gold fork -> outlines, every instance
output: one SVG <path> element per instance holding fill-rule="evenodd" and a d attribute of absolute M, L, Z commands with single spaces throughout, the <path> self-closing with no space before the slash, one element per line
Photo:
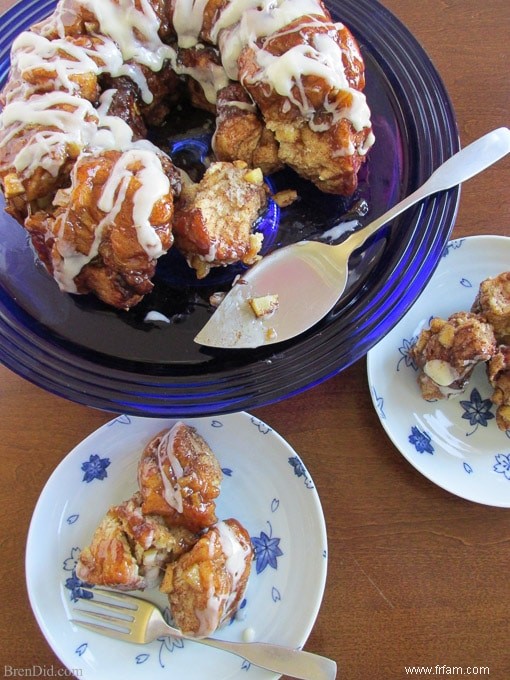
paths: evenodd
<path fill-rule="evenodd" d="M 234 642 L 209 638 L 194 638 L 183 635 L 181 631 L 167 624 L 158 608 L 152 603 L 142 599 L 124 594 L 114 593 L 108 590 L 94 588 L 88 592 L 93 593 L 93 599 L 83 599 L 82 603 L 87 603 L 87 608 L 75 607 L 75 610 L 97 622 L 88 621 L 81 619 L 71 619 L 72 623 L 109 637 L 129 642 L 146 644 L 162 636 L 171 636 L 187 639 L 221 649 L 244 658 L 252 664 L 268 670 L 304 680 L 335 680 L 337 672 L 336 661 L 309 652 L 266 643 L 252 643 Z M 96 606 L 99 610 L 94 611 L 91 606 Z M 97 599 L 98 594 L 103 599 Z"/>

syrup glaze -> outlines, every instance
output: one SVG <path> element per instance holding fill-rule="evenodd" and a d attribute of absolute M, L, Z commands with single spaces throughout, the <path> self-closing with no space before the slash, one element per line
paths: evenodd
<path fill-rule="evenodd" d="M 346 118 L 356 131 L 370 128 L 370 114 L 364 95 L 349 81 L 344 65 L 344 55 L 335 36 L 343 24 L 333 24 L 321 0 L 232 0 L 214 5 L 213 0 L 178 0 L 164 5 L 176 35 L 172 45 L 162 39 L 162 19 L 148 0 L 61 0 L 51 17 L 18 36 L 13 45 L 11 79 L 4 93 L 5 106 L 0 118 L 0 152 L 23 181 L 42 169 L 57 179 L 73 158 L 114 149 L 122 152 L 98 204 L 106 216 L 97 226 L 97 236 L 88 254 L 74 252 L 69 244 L 62 244 L 56 265 L 58 286 L 64 291 L 77 292 L 73 279 L 81 269 L 96 256 L 103 228 L 114 221 L 129 174 L 128 159 L 143 163 L 144 170 L 136 176 L 142 186 L 136 193 L 133 211 L 139 243 L 151 258 L 159 258 L 165 251 L 157 234 L 148 220 L 155 202 L 168 193 L 168 181 L 160 160 L 161 151 L 147 140 L 135 140 L 129 124 L 108 113 L 113 94 L 110 89 L 94 96 L 99 91 L 98 80 L 105 73 L 114 78 L 126 76 L 136 84 L 144 103 L 149 104 L 154 100 L 147 78 L 147 70 L 157 73 L 168 63 L 178 76 L 189 76 L 200 83 L 207 101 L 214 106 L 218 91 L 231 81 L 244 78 L 238 69 L 238 56 L 248 46 L 254 51 L 256 68 L 249 78 L 251 84 L 261 83 L 268 94 L 276 93 L 297 109 L 312 130 L 322 131 Z M 348 93 L 341 106 L 329 99 L 324 105 L 328 115 L 315 120 L 316 109 L 302 81 L 305 76 L 314 76 L 326 82 L 331 89 Z M 313 40 L 306 39 L 280 54 L 273 54 L 267 46 L 274 35 L 308 31 L 321 28 Z M 206 42 L 219 49 L 220 64 L 184 65 L 180 57 L 183 49 L 203 50 Z M 374 141 L 371 131 L 361 143 L 335 150 L 336 155 L 365 154 Z M 26 143 L 10 145 L 27 134 Z"/>

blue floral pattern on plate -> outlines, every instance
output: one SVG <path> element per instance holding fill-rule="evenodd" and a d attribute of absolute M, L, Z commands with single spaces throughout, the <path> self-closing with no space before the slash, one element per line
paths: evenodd
<path fill-rule="evenodd" d="M 493 467 L 494 471 L 498 473 L 503 474 L 506 479 L 510 482 L 510 453 L 508 454 L 497 454 L 495 457 L 496 462 Z"/>
<path fill-rule="evenodd" d="M 415 448 L 418 453 L 425 453 L 434 454 L 434 448 L 431 442 L 431 436 L 427 432 L 421 431 L 415 426 L 412 426 L 411 433 L 409 437 L 409 441 Z"/>
<path fill-rule="evenodd" d="M 422 330 L 427 327 L 434 316 L 446 318 L 455 311 L 469 311 L 482 280 L 507 270 L 510 259 L 510 238 L 495 236 L 478 236 L 451 241 L 447 246 L 437 269 L 428 285 L 416 303 L 386 337 L 368 353 L 368 379 L 373 403 L 381 424 L 402 455 L 423 474 L 443 488 L 466 499 L 497 506 L 510 507 L 510 432 L 501 432 L 496 425 L 495 407 L 491 400 L 492 389 L 488 381 L 484 366 L 477 366 L 464 393 L 445 400 L 423 400 L 417 382 L 418 369 L 409 351 Z"/>
<path fill-rule="evenodd" d="M 252 536 L 251 539 L 254 549 L 256 571 L 258 575 L 268 567 L 278 569 L 278 558 L 283 555 L 280 545 L 280 538 L 272 537 L 272 527 L 269 521 L 269 534 L 262 530 L 259 536 Z"/>
<path fill-rule="evenodd" d="M 226 677 L 237 680 L 247 676 L 262 680 L 274 676 L 237 657 L 178 639 L 162 638 L 144 646 L 128 646 L 70 625 L 73 607 L 80 598 L 93 598 L 93 589 L 76 577 L 76 564 L 80 551 L 90 540 L 96 526 L 110 506 L 127 498 L 136 490 L 136 468 L 143 446 L 157 432 L 174 424 L 174 420 L 119 416 L 88 437 L 62 461 L 42 493 L 33 519 L 27 546 L 27 581 L 32 601 L 47 600 L 47 590 L 51 591 L 55 607 L 36 607 L 35 613 L 45 616 L 40 623 L 55 651 L 69 668 L 84 667 L 84 676 L 100 680 L 142 678 L 167 679 L 170 672 L 174 680 L 222 680 Z M 318 611 L 324 588 L 328 557 L 326 532 L 319 499 L 312 479 L 297 453 L 264 422 L 245 413 L 212 418 L 200 418 L 190 421 L 205 438 L 218 456 L 224 475 L 217 511 L 218 518 L 237 517 L 248 530 L 255 548 L 255 558 L 246 594 L 238 613 L 219 635 L 240 640 L 249 628 L 257 639 L 266 639 L 297 647 L 304 645 Z M 140 594 L 155 602 L 170 621 L 166 597 L 156 590 Z M 46 573 L 44 592 L 39 591 L 41 569 Z M 301 540 L 305 517 L 309 531 L 306 541 Z M 119 654 L 114 653 L 112 645 L 119 645 Z"/>
<path fill-rule="evenodd" d="M 85 473 L 83 477 L 83 482 L 89 483 L 96 479 L 99 480 L 103 480 L 108 476 L 107 469 L 110 464 L 110 460 L 107 458 L 102 458 L 97 454 L 92 454 L 87 461 L 83 462 L 80 469 Z"/>
<path fill-rule="evenodd" d="M 464 411 L 461 417 L 469 421 L 470 425 L 475 427 L 475 429 L 468 433 L 466 433 L 466 437 L 475 432 L 478 426 L 487 427 L 489 421 L 495 417 L 492 411 L 494 406 L 490 398 L 483 399 L 476 387 L 471 391 L 469 400 L 460 400 L 460 405 Z"/>

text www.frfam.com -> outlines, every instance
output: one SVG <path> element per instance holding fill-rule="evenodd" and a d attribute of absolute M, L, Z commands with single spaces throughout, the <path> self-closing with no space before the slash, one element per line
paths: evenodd
<path fill-rule="evenodd" d="M 406 666 L 405 671 L 406 675 L 413 676 L 464 676 L 490 676 L 490 668 L 487 666 L 470 666 L 466 667 L 442 665 L 436 665 L 434 666 Z"/>

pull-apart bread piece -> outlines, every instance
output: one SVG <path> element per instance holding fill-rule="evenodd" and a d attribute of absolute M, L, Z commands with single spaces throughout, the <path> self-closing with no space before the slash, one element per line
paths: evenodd
<path fill-rule="evenodd" d="M 482 362 L 487 362 L 496 352 L 496 342 L 491 325 L 481 316 L 467 312 L 459 312 L 452 315 L 447 319 L 433 318 L 428 329 L 423 330 L 409 353 L 419 369 L 418 382 L 424 399 L 444 399 L 463 391 L 476 365 Z"/>
<path fill-rule="evenodd" d="M 93 291 L 104 302 L 118 308 L 130 308 L 153 288 L 152 280 L 158 258 L 169 249 L 173 242 L 172 227 L 175 194 L 180 185 L 180 178 L 168 158 L 150 149 L 133 148 L 122 153 L 118 151 L 105 151 L 96 155 L 82 154 L 73 168 L 70 187 L 59 191 L 53 203 L 60 203 L 51 216 L 45 211 L 39 211 L 28 217 L 25 223 L 39 256 L 63 291 L 82 293 Z"/>
<path fill-rule="evenodd" d="M 496 352 L 487 365 L 487 374 L 491 385 L 494 389 L 492 400 L 496 407 L 496 423 L 501 431 L 510 431 L 510 272 L 504 272 L 496 276 L 485 279 L 480 285 L 478 294 L 473 305 L 473 311 L 482 313 L 492 325 L 496 339 L 499 345 Z"/>
<path fill-rule="evenodd" d="M 357 42 L 346 26 L 334 22 L 322 0 L 280 0 L 270 3 L 259 0 L 207 0 L 203 6 L 202 15 L 193 12 L 193 20 L 188 21 L 187 41 L 210 42 L 218 46 L 225 71 L 230 81 L 239 82 L 250 96 L 268 133 L 265 137 L 266 151 L 269 145 L 277 150 L 277 157 L 264 165 L 271 171 L 285 163 L 326 192 L 350 196 L 357 187 L 357 173 L 374 141 L 370 119 L 370 113 L 364 94 L 364 64 Z M 252 127 L 257 146 L 260 136 L 248 103 L 242 94 L 237 98 L 230 92 L 227 105 L 239 108 L 228 120 L 228 128 L 233 138 L 246 140 L 246 125 Z M 222 131 L 226 110 L 221 100 L 216 142 L 213 146 L 219 160 L 232 160 L 232 155 Z M 250 163 L 252 152 L 247 144 L 239 147 L 248 154 L 236 157 Z M 181 3 L 177 0 L 174 12 L 174 24 Z M 237 134 L 233 131 L 237 123 L 242 131 Z"/>
<path fill-rule="evenodd" d="M 358 172 L 374 139 L 364 89 L 364 64 L 356 41 L 345 25 L 335 23 L 321 0 L 149 0 L 59 0 L 52 14 L 13 41 L 9 79 L 1 95 L 0 134 L 0 181 L 6 200 L 6 210 L 28 230 L 46 266 L 64 292 L 81 293 L 92 292 L 114 307 L 129 309 L 149 291 L 156 260 L 172 246 L 172 202 L 180 194 L 171 160 L 146 140 L 147 128 L 167 121 L 184 94 L 193 105 L 217 116 L 217 128 L 211 145 L 218 161 L 241 161 L 268 174 L 286 164 L 325 192 L 349 195 L 356 189 Z M 113 152 L 121 155 L 132 152 L 152 154 L 151 172 L 137 173 L 140 191 L 127 190 L 116 169 L 111 174 L 117 179 L 115 200 L 101 194 L 98 183 L 91 195 L 77 195 L 76 179 L 85 166 L 90 169 L 97 160 L 96 175 L 104 171 L 104 157 Z M 202 277 L 211 266 L 229 263 L 237 253 L 237 243 L 228 228 L 224 238 L 210 239 L 214 253 L 197 238 L 183 239 L 185 255 Z M 105 251 L 112 250 L 108 227 L 114 223 L 127 242 L 119 259 L 117 243 L 114 267 Z M 238 259 L 249 264 L 254 259 L 256 242 L 244 238 Z M 79 242 L 93 240 L 93 248 L 86 252 L 69 237 L 69 229 L 79 235 Z M 250 211 L 243 211 L 243 231 L 254 229 Z M 70 201 L 85 200 L 86 211 L 64 205 L 70 192 Z M 191 213 L 190 192 L 186 190 L 184 215 Z M 220 225 L 208 222 L 206 231 L 215 233 Z M 142 237 L 136 246 L 132 235 L 141 228 Z M 225 207 L 223 189 L 218 191 L 217 201 Z M 69 223 L 62 231 L 62 207 Z M 222 251 L 224 242 L 231 244 L 226 257 Z M 88 270 L 81 275 L 80 264 Z"/>
<path fill-rule="evenodd" d="M 168 157 L 147 141 L 133 141 L 133 131 L 125 121 L 109 114 L 113 98 L 102 96 L 97 109 L 86 99 L 68 92 L 54 91 L 9 102 L 3 111 L 0 129 L 0 177 L 6 198 L 7 209 L 29 232 L 35 250 L 63 292 L 84 294 L 92 291 L 107 304 L 126 310 L 139 302 L 153 287 L 151 282 L 158 258 L 168 251 L 173 242 L 172 227 L 174 197 L 180 192 L 180 176 Z"/>
<path fill-rule="evenodd" d="M 267 128 L 273 132 L 279 146 L 278 155 L 280 160 L 314 183 L 322 191 L 335 194 L 351 195 L 357 187 L 357 174 L 374 140 L 370 122 L 370 113 L 364 94 L 364 65 L 358 45 L 349 30 L 341 24 L 333 23 L 326 9 L 318 4 L 305 16 L 301 16 L 282 26 L 269 35 L 263 35 L 243 48 L 238 59 L 239 80 L 250 94 L 262 113 Z"/>
<path fill-rule="evenodd" d="M 161 432 L 149 442 L 144 451 L 139 465 L 138 474 L 139 487 L 143 498 L 142 508 L 144 513 L 163 516 L 169 526 L 184 526 L 195 533 L 214 524 L 217 520 L 215 509 L 215 499 L 219 496 L 222 477 L 222 473 L 218 460 L 208 445 L 195 429 L 183 423 L 179 422 L 170 429 Z"/>
<path fill-rule="evenodd" d="M 494 390 L 493 394 L 491 398 L 496 407 L 496 422 L 500 430 L 505 431 L 510 431 L 510 345 L 500 345 L 494 355 L 488 363 L 487 370 L 489 381 Z"/>
<path fill-rule="evenodd" d="M 144 450 L 138 470 L 140 489 L 129 500 L 110 508 L 95 531 L 90 544 L 82 550 L 76 568 L 76 576 L 85 583 L 123 590 L 143 589 L 160 585 L 160 590 L 167 594 L 174 623 L 186 634 L 199 637 L 211 635 L 216 629 L 233 617 L 241 602 L 246 589 L 254 553 L 248 532 L 236 519 L 218 520 L 215 513 L 215 500 L 219 495 L 222 473 L 218 461 L 205 441 L 192 427 L 179 422 L 171 428 L 163 431 L 151 439 Z"/>
<path fill-rule="evenodd" d="M 510 344 L 510 271 L 506 271 L 494 277 L 485 279 L 480 285 L 478 294 L 473 305 L 472 310 L 474 312 L 483 314 L 492 326 L 497 342 L 503 344 Z"/>
<path fill-rule="evenodd" d="M 441 399 L 463 391 L 476 365 L 481 362 L 486 363 L 486 370 L 489 382 L 494 389 L 491 399 L 496 407 L 496 424 L 500 430 L 510 432 L 510 271 L 482 280 L 470 312 L 457 312 L 446 320 L 435 318 L 430 322 L 430 328 L 421 332 L 416 343 L 411 349 L 410 355 L 419 368 L 418 382 L 424 399 Z"/>
<path fill-rule="evenodd" d="M 160 590 L 168 595 L 171 612 L 176 625 L 187 635 L 198 637 L 208 636 L 232 617 L 238 608 L 246 588 L 253 558 L 253 551 L 249 536 L 246 530 L 237 520 L 229 519 L 218 523 L 203 534 L 191 550 L 167 567 Z"/>
<path fill-rule="evenodd" d="M 260 112 L 246 90 L 238 83 L 232 83 L 218 92 L 216 106 L 216 126 L 212 141 L 212 147 L 216 157 L 223 161 L 235 161 L 241 159 L 251 168 L 259 168 L 265 176 L 280 169 L 285 165 L 278 157 L 278 144 L 273 133 L 265 124 Z"/>
<path fill-rule="evenodd" d="M 190 548 L 197 540 L 196 535 L 183 527 L 169 528 L 161 517 L 142 514 L 141 506 L 142 496 L 137 492 L 131 499 L 119 505 L 111 507 L 97 528 L 89 545 L 81 551 L 76 570 L 77 577 L 90 585 L 106 586 L 124 590 L 144 589 L 154 587 L 159 583 L 162 572 L 169 561 L 174 560 Z"/>
<path fill-rule="evenodd" d="M 241 160 L 233 163 L 221 162 L 213 163 L 207 170 L 199 184 L 185 184 L 176 207 L 173 231 L 176 245 L 186 257 L 190 266 L 195 269 L 198 278 L 204 278 L 212 267 L 223 266 L 239 262 L 249 265 L 255 263 L 259 258 L 258 253 L 262 245 L 263 235 L 252 231 L 252 227 L 266 205 L 267 197 L 262 172 L 258 169 L 249 169 L 246 163 Z"/>

